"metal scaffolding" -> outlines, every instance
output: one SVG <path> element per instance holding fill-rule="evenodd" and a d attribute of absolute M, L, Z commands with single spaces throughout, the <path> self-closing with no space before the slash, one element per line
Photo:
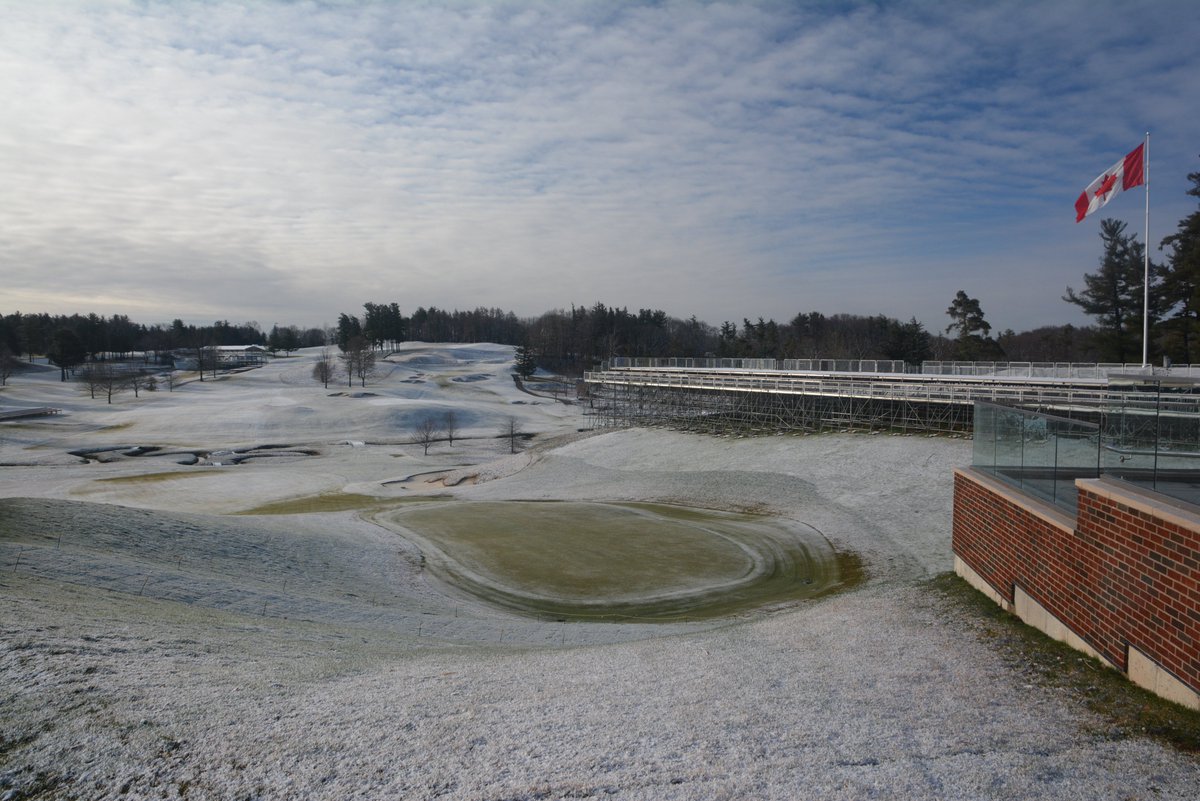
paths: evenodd
<path fill-rule="evenodd" d="M 762 433 L 840 430 L 882 430 L 908 432 L 966 433 L 973 428 L 973 403 L 980 400 L 1042 411 L 1095 422 L 1111 397 L 1105 379 L 1053 379 L 876 373 L 656 367 L 613 367 L 585 375 L 597 426 L 662 426 L 713 433 Z"/>

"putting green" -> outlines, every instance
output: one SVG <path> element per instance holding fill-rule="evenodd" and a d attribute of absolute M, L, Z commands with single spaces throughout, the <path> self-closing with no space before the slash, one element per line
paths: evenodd
<path fill-rule="evenodd" d="M 574 619 L 623 619 L 668 620 L 709 618 L 826 593 L 856 579 L 856 559 L 837 554 L 818 532 L 806 525 L 761 517 L 661 505 L 552 502 L 461 502 L 381 512 L 374 519 L 419 544 L 433 576 L 480 599 L 520 612 Z"/>

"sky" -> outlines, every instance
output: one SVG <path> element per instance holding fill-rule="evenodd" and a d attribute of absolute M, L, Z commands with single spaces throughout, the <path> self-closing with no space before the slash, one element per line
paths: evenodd
<path fill-rule="evenodd" d="M 979 301 L 994 331 L 1088 321 L 1060 297 L 1100 263 L 1100 219 L 1116 216 L 1145 242 L 1145 193 L 1133 188 L 1077 225 L 1073 205 L 1083 188 L 1150 135 L 1150 241 L 1152 249 L 1198 206 L 1185 176 L 1200 169 L 1200 9 L 1195 0 L 1006 2 L 265 2 L 75 2 L 0 0 L 0 312 L 128 314 L 133 320 L 325 325 L 368 302 L 444 308 L 500 308 L 526 318 L 574 304 L 658 309 L 715 324 L 762 316 L 783 322 L 806 311 L 915 317 L 935 332 L 947 326 L 946 308 L 960 288 Z"/>

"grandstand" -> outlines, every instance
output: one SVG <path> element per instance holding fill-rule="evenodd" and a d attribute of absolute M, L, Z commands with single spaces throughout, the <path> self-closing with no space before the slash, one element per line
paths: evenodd
<path fill-rule="evenodd" d="M 903 362 L 880 361 L 707 359 L 615 359 L 600 370 L 586 374 L 592 412 L 598 426 L 658 425 L 714 433 L 760 433 L 835 430 L 889 430 L 906 432 L 969 433 L 973 428 L 974 404 L 980 401 L 1026 409 L 1098 423 L 1105 410 L 1116 405 L 1129 409 L 1144 405 L 1146 388 L 1171 384 L 1192 386 L 1192 368 L 1143 368 L 1139 365 L 926 362 L 920 372 L 905 372 Z M 1189 416 L 1200 414 L 1200 396 L 1190 391 L 1156 399 L 1156 404 L 1167 402 L 1175 412 Z"/>

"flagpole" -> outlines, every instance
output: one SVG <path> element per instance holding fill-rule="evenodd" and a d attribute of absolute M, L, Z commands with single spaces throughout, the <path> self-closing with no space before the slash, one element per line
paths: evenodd
<path fill-rule="evenodd" d="M 1143 327 L 1143 353 L 1142 368 L 1148 367 L 1149 300 L 1149 285 L 1150 281 L 1149 266 L 1149 132 L 1145 133 L 1144 163 L 1145 206 L 1144 237 L 1144 304 Z"/>

